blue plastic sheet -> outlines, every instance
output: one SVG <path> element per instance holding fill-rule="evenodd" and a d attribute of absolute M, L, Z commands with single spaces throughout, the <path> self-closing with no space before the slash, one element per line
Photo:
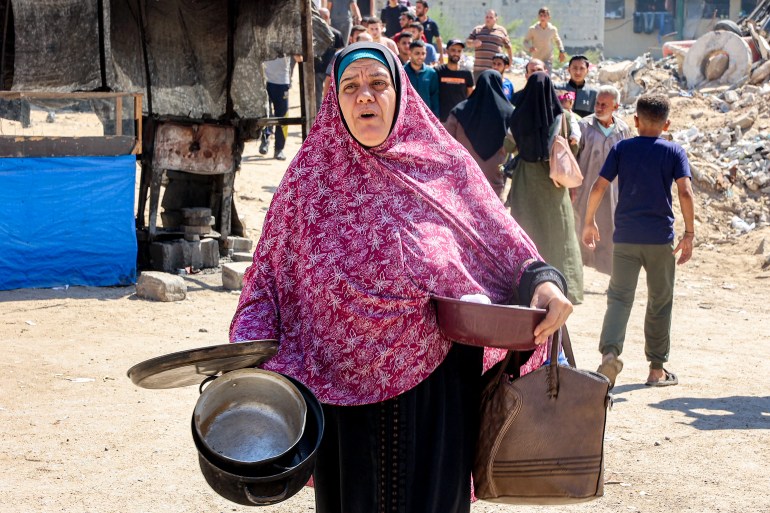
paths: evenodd
<path fill-rule="evenodd" d="M 136 173 L 136 158 L 132 155 L 111 157 L 0 158 L 0 290 L 23 288 L 43 288 L 69 285 L 94 286 L 129 285 L 135 283 L 137 247 L 134 219 L 134 197 Z"/>

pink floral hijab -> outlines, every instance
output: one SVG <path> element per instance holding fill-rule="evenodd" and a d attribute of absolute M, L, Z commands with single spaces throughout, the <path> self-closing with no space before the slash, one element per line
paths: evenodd
<path fill-rule="evenodd" d="M 364 148 L 350 135 L 341 118 L 336 87 L 333 82 L 308 137 L 289 166 L 269 208 L 230 330 L 230 341 L 275 338 L 280 342 L 278 353 L 262 367 L 286 374 L 306 384 L 322 402 L 339 405 L 356 405 L 382 401 L 409 390 L 427 377 L 444 359 L 452 343 L 439 332 L 431 294 L 458 298 L 466 294 L 484 293 L 497 304 L 512 300 L 521 274 L 531 259 L 540 259 L 532 242 L 506 211 L 469 153 L 445 131 L 409 83 L 402 66 L 395 66 L 401 83 L 399 110 L 389 137 L 378 147 Z M 504 351 L 486 349 L 486 368 L 504 358 Z M 531 360 L 541 363 L 546 358 L 543 345 Z M 392 60 L 389 52 L 381 46 L 383 55 Z"/>

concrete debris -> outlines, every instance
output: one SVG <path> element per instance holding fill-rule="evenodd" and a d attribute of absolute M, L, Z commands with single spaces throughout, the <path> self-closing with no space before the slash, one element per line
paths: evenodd
<path fill-rule="evenodd" d="M 608 84 L 621 81 L 635 69 L 635 61 L 625 60 L 626 61 L 614 62 L 609 62 L 599 68 L 598 79 L 601 84 Z"/>
<path fill-rule="evenodd" d="M 136 289 L 137 296 L 147 299 L 166 302 L 178 301 L 186 299 L 187 286 L 183 278 L 168 273 L 152 271 L 146 271 L 141 273 L 137 280 Z"/>
<path fill-rule="evenodd" d="M 765 82 L 770 76 L 770 60 L 767 60 L 760 65 L 751 72 L 750 84 L 759 84 Z"/>
<path fill-rule="evenodd" d="M 766 245 L 765 238 L 763 238 L 760 242 L 757 248 L 754 253 L 756 255 L 764 255 Z"/>
<path fill-rule="evenodd" d="M 740 233 L 747 233 L 755 228 L 755 223 L 753 222 L 750 224 L 744 220 L 737 216 L 733 216 L 731 222 L 732 228 L 736 229 Z"/>
<path fill-rule="evenodd" d="M 691 89 L 701 87 L 707 84 L 738 84 L 749 76 L 753 62 L 753 58 L 750 46 L 741 36 L 729 31 L 716 30 L 708 32 L 699 38 L 690 46 L 685 55 L 682 67 L 687 86 Z"/>
<path fill-rule="evenodd" d="M 705 61 L 705 68 L 704 72 L 706 80 L 711 81 L 717 80 L 724 75 L 725 71 L 727 71 L 730 60 L 729 55 L 721 50 L 708 57 Z"/>
<path fill-rule="evenodd" d="M 243 286 L 243 279 L 246 271 L 252 263 L 243 261 L 245 262 L 235 262 L 224 264 L 222 267 L 222 276 L 223 288 L 227 290 L 241 290 Z"/>

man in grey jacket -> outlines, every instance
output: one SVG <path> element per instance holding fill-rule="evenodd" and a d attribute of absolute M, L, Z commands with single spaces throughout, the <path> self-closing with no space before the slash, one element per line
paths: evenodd
<path fill-rule="evenodd" d="M 632 136 L 629 126 L 614 113 L 619 109 L 620 92 L 614 86 L 603 86 L 598 89 L 593 114 L 581 119 L 579 125 L 582 133 L 577 161 L 584 176 L 583 184 L 574 190 L 573 209 L 576 221 L 575 225 L 579 240 L 582 240 L 582 225 L 592 184 L 596 180 L 610 150 L 615 143 Z M 606 274 L 611 273 L 613 245 L 612 237 L 608 236 L 596 243 L 596 248 L 592 251 L 580 245 L 583 264 Z M 614 233 L 614 216 L 617 199 L 617 182 L 613 182 L 611 193 L 604 196 L 595 217 L 601 233 L 610 234 Z"/>

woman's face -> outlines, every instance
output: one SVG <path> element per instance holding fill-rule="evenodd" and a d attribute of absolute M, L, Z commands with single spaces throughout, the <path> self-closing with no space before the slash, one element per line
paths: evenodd
<path fill-rule="evenodd" d="M 353 137 L 361 144 L 368 147 L 378 146 L 388 137 L 392 124 L 396 107 L 397 96 L 393 82 L 387 69 L 383 64 L 373 59 L 364 58 L 352 62 L 344 71 L 340 79 L 338 98 L 342 115 Z"/>

